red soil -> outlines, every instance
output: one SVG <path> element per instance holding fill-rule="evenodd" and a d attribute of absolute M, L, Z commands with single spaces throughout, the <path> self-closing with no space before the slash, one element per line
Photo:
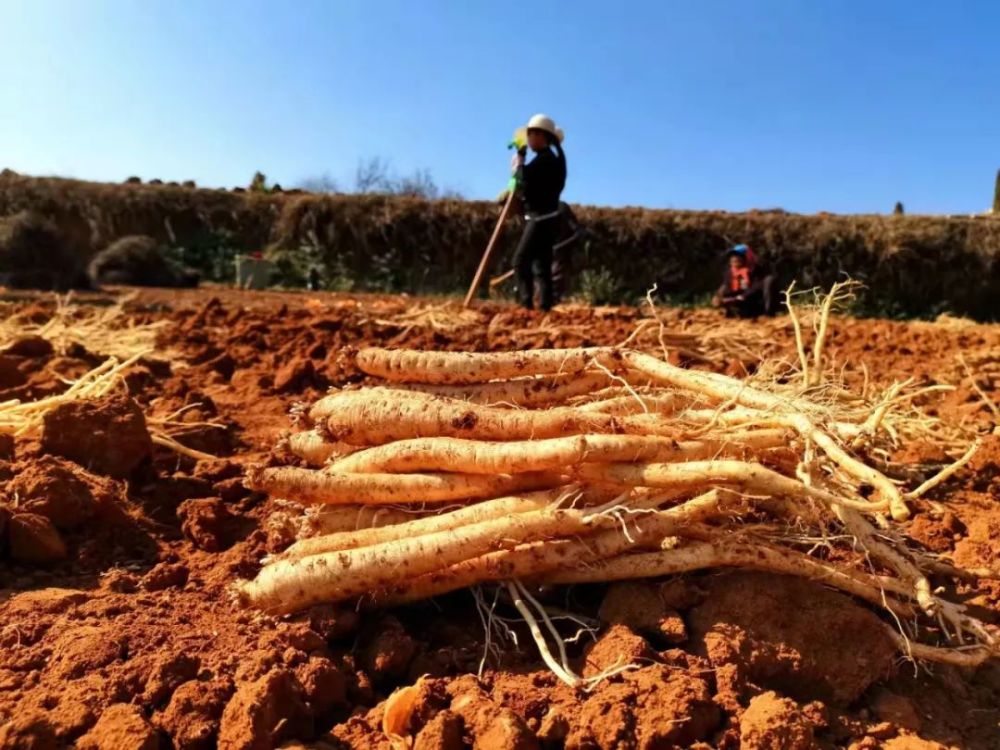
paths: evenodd
<path fill-rule="evenodd" d="M 17 440 L 0 461 L 0 748 L 271 748 L 290 741 L 317 747 L 390 747 L 380 728 L 385 697 L 427 674 L 407 728 L 416 748 L 834 748 L 995 748 L 1000 714 L 1000 664 L 969 671 L 938 667 L 928 672 L 898 663 L 872 612 L 844 596 L 798 580 L 744 573 L 694 575 L 668 582 L 547 592 L 554 604 L 603 623 L 596 643 L 584 638 L 570 649 L 579 672 L 591 675 L 632 661 L 640 666 L 612 677 L 589 693 L 566 688 L 545 669 L 525 631 L 476 677 L 484 651 L 483 631 L 472 600 L 464 593 L 386 613 L 360 613 L 322 606 L 280 621 L 239 608 L 228 589 L 233 580 L 254 575 L 262 556 L 278 543 L 264 524 L 274 506 L 241 484 L 243 464 L 269 459 L 293 405 L 316 398 L 328 387 L 362 380 L 349 354 L 362 343 L 460 350 L 618 343 L 634 329 L 637 312 L 573 309 L 542 318 L 497 305 L 482 307 L 478 320 L 452 331 L 388 321 L 412 300 L 256 293 L 144 292 L 134 304 L 137 320 L 172 320 L 162 345 L 176 351 L 172 363 L 150 359 L 133 368 L 127 379 L 133 401 L 111 400 L 67 407 L 49 417 L 42 440 Z M 828 352 L 860 380 L 863 361 L 873 382 L 884 384 L 905 374 L 929 382 L 963 382 L 938 407 L 942 415 L 985 427 L 992 415 L 955 360 L 1000 353 L 1000 328 L 842 320 L 835 325 Z M 962 566 L 1000 566 L 1000 440 L 992 438 L 970 466 L 940 488 L 917 511 L 909 532 L 930 550 L 951 554 Z M 0 354 L 0 399 L 41 397 L 65 387 L 58 375 L 86 371 L 94 362 L 84 351 L 60 356 L 37 341 L 22 341 Z M 161 418 L 186 406 L 181 443 L 222 457 L 200 463 L 150 445 L 141 414 Z M 992 622 L 1000 617 L 1000 584 L 983 583 L 958 591 Z M 896 460 L 917 477 L 933 472 L 944 458 L 914 445 Z M 791 337 L 785 321 L 766 322 L 768 352 L 790 355 Z M 665 310 L 670 328 L 715 320 L 712 312 Z M 984 374 L 976 383 L 995 400 L 1000 398 L 999 379 Z"/>

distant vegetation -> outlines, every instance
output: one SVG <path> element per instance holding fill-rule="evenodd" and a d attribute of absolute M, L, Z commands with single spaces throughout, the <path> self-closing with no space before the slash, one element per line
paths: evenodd
<path fill-rule="evenodd" d="M 304 179 L 297 184 L 297 188 L 314 193 L 339 194 L 344 193 L 410 196 L 432 200 L 441 198 L 456 199 L 463 198 L 458 191 L 448 188 L 440 188 L 427 168 L 417 169 L 408 175 L 400 176 L 393 174 L 388 160 L 378 157 L 374 157 L 360 161 L 355 171 L 353 186 L 349 189 L 345 190 L 327 173 Z"/>
<path fill-rule="evenodd" d="M 86 268 L 95 256 L 123 237 L 142 235 L 151 239 L 176 269 L 196 271 L 203 281 L 233 282 L 233 260 L 237 254 L 263 253 L 279 267 L 275 281 L 286 286 L 303 286 L 312 268 L 321 274 L 324 288 L 419 293 L 453 293 L 465 290 L 497 219 L 498 206 L 487 201 L 429 200 L 414 193 L 442 194 L 429 180 L 391 178 L 383 163 L 365 162 L 359 171 L 366 194 L 275 190 L 261 174 L 257 190 L 208 190 L 165 184 L 103 184 L 53 178 L 24 177 L 8 171 L 0 174 L 0 273 L 7 284 L 43 288 L 67 288 L 87 283 Z M 801 286 L 828 285 L 848 275 L 868 285 L 858 310 L 903 316 L 932 316 L 944 311 L 981 318 L 1000 318 L 1000 216 L 836 215 L 754 211 L 742 213 L 576 207 L 574 212 L 588 231 L 587 240 L 572 259 L 576 274 L 569 292 L 595 302 L 618 302 L 638 299 L 655 282 L 663 296 L 676 303 L 699 301 L 718 284 L 725 248 L 738 241 L 747 242 L 774 266 L 782 283 L 796 279 Z M 505 271 L 522 226 L 515 218 L 503 234 L 491 273 Z"/>

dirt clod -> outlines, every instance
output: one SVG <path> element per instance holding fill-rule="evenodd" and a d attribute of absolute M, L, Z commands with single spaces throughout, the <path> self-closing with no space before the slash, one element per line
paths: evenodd
<path fill-rule="evenodd" d="M 270 750 L 286 737 L 309 738 L 312 733 L 312 718 L 302 689 L 292 672 L 284 669 L 275 669 L 253 682 L 246 683 L 239 687 L 223 712 L 219 729 L 218 746 L 221 750 Z"/>
<path fill-rule="evenodd" d="M 101 582 L 104 587 L 113 592 L 118 593 L 135 593 L 139 588 L 140 581 L 137 576 L 127 571 L 120 569 L 112 569 L 104 575 Z"/>
<path fill-rule="evenodd" d="M 75 680 L 115 663 L 125 655 L 126 651 L 120 635 L 116 637 L 105 628 L 94 625 L 82 625 L 65 632 L 54 644 L 50 662 L 53 673 L 64 679 Z"/>
<path fill-rule="evenodd" d="M 872 702 L 872 709 L 877 717 L 882 721 L 888 722 L 899 728 L 914 731 L 920 731 L 922 721 L 919 713 L 913 702 L 908 698 L 885 689 L 880 689 L 875 692 Z"/>
<path fill-rule="evenodd" d="M 157 750 L 160 746 L 159 736 L 155 729 L 145 720 L 138 706 L 123 704 L 117 704 L 111 706 L 103 712 L 94 727 L 78 740 L 77 747 L 81 750 Z"/>
<path fill-rule="evenodd" d="M 694 640 L 718 669 L 719 690 L 738 705 L 741 696 L 755 685 L 776 690 L 803 701 L 816 699 L 846 704 L 856 699 L 869 685 L 891 673 L 897 650 L 878 617 L 844 596 L 802 579 L 758 573 L 737 573 L 714 578 L 706 601 L 691 612 L 689 619 Z"/>
<path fill-rule="evenodd" d="M 0 460 L 7 461 L 12 460 L 15 455 L 15 440 L 14 436 L 6 433 L 0 433 Z"/>
<path fill-rule="evenodd" d="M 671 644 L 682 643 L 686 638 L 686 631 L 684 623 L 677 612 L 665 606 L 657 586 L 638 582 L 623 582 L 610 586 L 600 606 L 599 615 L 602 623 L 624 624 L 644 635 Z"/>
<path fill-rule="evenodd" d="M 65 402 L 44 415 L 41 443 L 44 451 L 68 458 L 97 473 L 124 478 L 152 454 L 152 442 L 142 410 L 132 398 L 116 395 L 100 399 Z"/>
<path fill-rule="evenodd" d="M 46 339 L 40 336 L 33 335 L 19 337 L 4 347 L 0 352 L 5 355 L 35 359 L 44 358 L 50 356 L 54 353 L 53 345 Z"/>
<path fill-rule="evenodd" d="M 181 563 L 172 563 L 162 562 L 150 569 L 142 579 L 142 585 L 148 591 L 157 591 L 169 588 L 181 587 L 187 582 L 189 574 L 187 566 Z"/>
<path fill-rule="evenodd" d="M 73 529 L 96 515 L 98 502 L 96 496 L 106 493 L 108 488 L 102 485 L 99 478 L 91 476 L 71 462 L 52 456 L 43 456 L 31 462 L 23 462 L 16 465 L 16 476 L 9 486 L 9 490 L 18 497 L 19 507 L 26 511 L 47 517 L 58 529 Z"/>
<path fill-rule="evenodd" d="M 796 703 L 773 692 L 767 692 L 754 697 L 740 719 L 740 738 L 742 750 L 815 750 L 818 746 L 815 740 L 813 728 L 800 711 Z"/>
<path fill-rule="evenodd" d="M 27 382 L 27 377 L 21 369 L 22 358 L 20 357 L 4 354 L 0 354 L 0 389 L 6 389 L 15 388 L 24 384 Z"/>
<path fill-rule="evenodd" d="M 462 739 L 462 722 L 460 717 L 450 711 L 445 710 L 440 712 L 427 723 L 417 734 L 414 744 L 414 750 L 461 750 L 464 746 Z"/>
<path fill-rule="evenodd" d="M 319 377 L 312 360 L 307 358 L 295 358 L 280 368 L 275 374 L 273 388 L 277 393 L 296 393 L 310 387 L 320 387 L 324 386 L 323 379 Z"/>
<path fill-rule="evenodd" d="M 206 551 L 215 552 L 222 550 L 227 544 L 227 526 L 233 516 L 220 498 L 205 498 L 184 501 L 178 508 L 177 513 L 182 522 L 181 527 L 183 534 L 197 547 Z"/>
<path fill-rule="evenodd" d="M 971 568 L 980 567 L 987 567 L 996 570 L 1000 569 L 1000 509 L 993 509 L 978 516 L 969 524 L 967 537 L 963 539 L 956 545 L 954 557 L 956 563 L 962 566 Z"/>
<path fill-rule="evenodd" d="M 902 735 L 888 739 L 883 745 L 882 743 L 880 750 L 953 750 L 953 749 L 934 741 L 921 738 L 914 735 Z"/>
<path fill-rule="evenodd" d="M 630 664 L 647 664 L 657 660 L 657 656 L 647 641 L 624 625 L 613 625 L 585 651 L 584 676 L 589 677 L 620 668 Z"/>
<path fill-rule="evenodd" d="M 467 689 L 460 686 L 452 686 L 459 693 L 452 702 L 450 708 L 461 720 L 465 729 L 472 741 L 472 746 L 481 750 L 492 748 L 515 748 L 519 750 L 532 750 L 538 747 L 537 737 L 527 726 L 522 718 L 509 709 L 499 706 L 473 685 Z"/>
<path fill-rule="evenodd" d="M 222 713 L 233 692 L 232 684 L 227 680 L 216 679 L 205 681 L 192 680 L 181 685 L 175 690 L 165 710 L 153 718 L 158 726 L 170 736 L 177 750 L 204 750 L 213 746 L 217 734 Z"/>
<path fill-rule="evenodd" d="M 200 666 L 200 661 L 196 656 L 184 654 L 170 654 L 159 657 L 154 663 L 146 683 L 145 690 L 142 695 L 143 704 L 158 707 L 166 701 L 178 686 L 194 678 L 198 673 Z"/>
<path fill-rule="evenodd" d="M 327 659 L 318 657 L 311 657 L 308 661 L 296 668 L 296 676 L 303 689 L 305 697 L 314 713 L 318 715 L 324 715 L 334 708 L 343 705 L 347 699 L 347 679 L 343 673 Z"/>
<path fill-rule="evenodd" d="M 14 718 L 0 726 L 0 750 L 57 750 L 58 746 L 56 734 L 49 720 L 44 716 L 34 713 L 29 713 Z"/>
<path fill-rule="evenodd" d="M 401 676 L 405 674 L 410 663 L 416 653 L 417 645 L 413 638 L 409 636 L 402 625 L 395 617 L 388 616 L 381 619 L 376 625 L 369 641 L 362 654 L 362 664 L 375 680 L 383 680 Z"/>
<path fill-rule="evenodd" d="M 316 605 L 305 611 L 304 617 L 312 630 L 328 641 L 335 641 L 351 635 L 357 630 L 360 620 L 358 613 L 352 609 L 343 608 L 332 605 Z"/>
<path fill-rule="evenodd" d="M 8 521 L 8 534 L 10 554 L 13 559 L 21 562 L 45 564 L 64 559 L 68 553 L 67 546 L 53 524 L 46 516 L 30 513 L 16 513 Z"/>

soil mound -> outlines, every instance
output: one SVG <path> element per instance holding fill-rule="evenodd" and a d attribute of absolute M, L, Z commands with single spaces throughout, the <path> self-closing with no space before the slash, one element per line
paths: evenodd
<path fill-rule="evenodd" d="M 813 727 L 802 714 L 795 702 L 779 696 L 773 692 L 767 692 L 753 698 L 746 710 L 740 718 L 740 746 L 742 750 L 817 750 L 818 746 L 815 740 Z"/>
<path fill-rule="evenodd" d="M 195 287 L 198 281 L 197 274 L 181 269 L 170 262 L 164 249 L 151 237 L 140 235 L 122 237 L 97 254 L 90 263 L 87 270 L 90 281 L 95 285 L 121 285 L 167 287 Z"/>
<path fill-rule="evenodd" d="M 891 674 L 897 651 L 880 618 L 847 597 L 802 579 L 758 573 L 733 573 L 712 578 L 707 599 L 690 613 L 692 639 L 718 670 L 716 677 L 720 694 L 734 707 L 743 697 L 769 687 L 803 701 L 818 699 L 846 705 L 856 699 L 870 684 Z"/>
<path fill-rule="evenodd" d="M 17 509 L 45 516 L 60 530 L 73 529 L 94 517 L 102 507 L 122 490 L 115 483 L 90 474 L 75 464 L 60 458 L 46 455 L 30 460 L 22 461 L 13 465 L 14 477 L 7 486 L 8 494 L 17 498 Z"/>
<path fill-rule="evenodd" d="M 23 211 L 12 216 L 0 219 L 0 285 L 18 289 L 30 288 L 62 291 L 88 285 L 82 267 L 86 257 L 68 240 L 66 235 L 54 221 L 36 212 Z"/>
<path fill-rule="evenodd" d="M 69 458 L 79 464 L 98 473 L 121 478 L 127 477 L 136 467 L 152 454 L 152 442 L 143 413 L 138 404 L 130 398 L 114 395 L 100 399 L 68 402 L 59 405 L 44 415 L 41 443 L 44 451 Z"/>
<path fill-rule="evenodd" d="M 82 750 L 156 750 L 160 747 L 160 738 L 156 731 L 144 718 L 138 705 L 116 704 L 105 710 L 93 728 L 78 740 L 76 747 Z"/>

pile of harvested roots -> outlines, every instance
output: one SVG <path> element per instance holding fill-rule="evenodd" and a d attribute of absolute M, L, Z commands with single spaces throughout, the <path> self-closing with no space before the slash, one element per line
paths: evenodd
<path fill-rule="evenodd" d="M 711 568 L 737 567 L 805 577 L 843 591 L 879 610 L 904 656 L 970 666 L 1000 653 L 997 634 L 940 594 L 939 584 L 997 575 L 991 570 L 960 570 L 947 560 L 919 550 L 901 531 L 911 501 L 942 483 L 967 461 L 970 454 L 906 493 L 868 458 L 912 433 L 926 436 L 929 422 L 913 405 L 923 392 L 896 387 L 862 399 L 817 374 L 826 361 L 819 342 L 809 357 L 801 345 L 802 377 L 739 379 L 675 366 L 658 357 L 622 347 L 479 354 L 363 349 L 357 356 L 358 367 L 385 385 L 335 392 L 315 402 L 301 418 L 307 428 L 290 436 L 286 447 L 312 469 L 292 466 L 255 467 L 246 483 L 274 497 L 323 508 L 311 519 L 312 534 L 267 561 L 255 580 L 239 585 L 242 601 L 272 614 L 288 613 L 321 602 L 356 602 L 365 607 L 400 604 L 486 583 L 504 586 L 554 672 L 572 685 L 582 681 L 570 668 L 556 630 L 532 592 L 538 584 L 566 584 L 661 576 Z"/>

